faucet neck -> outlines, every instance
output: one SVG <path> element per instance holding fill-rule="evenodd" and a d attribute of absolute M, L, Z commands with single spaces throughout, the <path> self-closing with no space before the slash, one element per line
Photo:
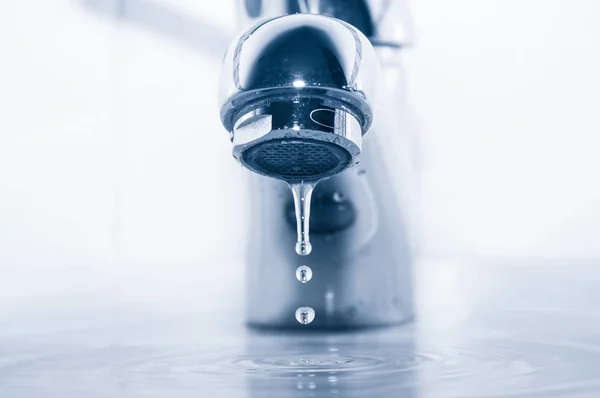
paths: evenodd
<path fill-rule="evenodd" d="M 363 33 L 371 42 L 375 46 L 379 46 L 399 48 L 411 45 L 413 40 L 413 29 L 411 20 L 405 0 L 272 0 L 268 1 L 262 0 L 238 0 L 238 23 L 242 29 L 265 20 L 284 15 L 300 13 L 307 13 L 325 15 L 342 20 L 352 25 Z"/>

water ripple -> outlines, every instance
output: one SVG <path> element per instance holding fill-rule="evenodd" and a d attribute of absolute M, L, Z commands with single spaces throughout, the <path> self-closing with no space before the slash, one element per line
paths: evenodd
<path fill-rule="evenodd" d="M 312 396 L 342 396 L 359 397 L 374 396 L 387 397 L 402 392 L 407 397 L 507 397 L 511 396 L 544 397 L 568 397 L 576 393 L 586 393 L 596 397 L 600 391 L 600 347 L 567 341 L 555 342 L 479 339 L 470 339 L 462 343 L 452 342 L 417 343 L 408 340 L 390 344 L 372 344 L 352 343 L 300 345 L 292 342 L 272 344 L 251 344 L 222 351 L 210 352 L 189 347 L 174 348 L 143 346 L 116 346 L 91 349 L 56 347 L 22 350 L 7 347 L 0 341 L 0 391 L 10 392 L 14 396 L 26 396 L 33 391 L 56 391 L 55 395 L 95 388 L 95 392 L 104 396 L 145 396 L 151 393 L 168 393 L 172 396 L 182 396 L 202 388 L 225 392 L 249 390 L 261 396 L 297 396 L 298 390 L 311 391 Z"/>

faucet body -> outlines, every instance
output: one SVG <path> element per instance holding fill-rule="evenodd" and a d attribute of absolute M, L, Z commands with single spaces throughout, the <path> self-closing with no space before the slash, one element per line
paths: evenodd
<path fill-rule="evenodd" d="M 397 60 L 399 49 L 409 41 L 400 13 L 393 19 L 399 1 L 302 1 L 282 0 L 266 1 L 238 0 L 239 24 L 248 29 L 233 41 L 225 58 L 221 83 L 221 117 L 234 145 L 234 157 L 254 173 L 250 173 L 250 226 L 247 263 L 247 324 L 260 329 L 356 329 L 402 323 L 412 319 L 412 257 L 406 210 L 408 205 L 403 160 L 396 150 L 401 149 L 402 135 L 398 130 L 398 119 L 402 114 L 402 72 Z M 292 196 L 286 183 L 275 177 L 292 171 L 262 164 L 254 149 L 281 139 L 327 146 L 341 165 L 326 169 L 324 157 L 317 158 L 304 170 L 321 171 L 326 178 L 317 185 L 312 196 L 311 229 L 313 252 L 307 257 L 299 257 L 293 249 L 296 238 L 296 221 Z M 300 325 L 293 316 L 297 308 L 309 306 L 316 311 L 315 321 L 308 325 Z M 308 265 L 315 275 L 309 283 L 303 284 L 296 280 L 295 271 L 301 265 Z M 314 146 L 301 153 L 307 158 L 323 147 Z M 329 118 L 317 119 L 314 112 L 324 112 Z M 321 15 L 286 15 L 296 13 Z"/>

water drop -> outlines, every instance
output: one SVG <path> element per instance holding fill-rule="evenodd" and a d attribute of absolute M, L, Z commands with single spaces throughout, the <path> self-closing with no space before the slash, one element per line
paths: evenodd
<path fill-rule="evenodd" d="M 312 250 L 312 246 L 310 242 L 306 242 L 300 243 L 302 242 L 297 242 L 295 248 L 296 251 L 298 255 L 305 256 L 309 254 Z"/>
<path fill-rule="evenodd" d="M 298 255 L 305 256 L 311 253 L 312 247 L 309 237 L 310 207 L 312 192 L 317 183 L 318 182 L 305 182 L 303 181 L 299 183 L 291 183 L 290 185 L 293 195 L 295 208 L 297 228 L 297 242 L 295 248 Z"/>
<path fill-rule="evenodd" d="M 312 278 L 313 273 L 310 267 L 306 266 L 307 265 L 303 265 L 299 267 L 298 267 L 296 271 L 296 276 L 298 280 L 302 283 L 306 283 L 310 281 Z"/>
<path fill-rule="evenodd" d="M 310 323 L 314 320 L 315 316 L 315 311 L 310 307 L 301 307 L 296 310 L 295 316 L 298 322 L 305 325 Z"/>

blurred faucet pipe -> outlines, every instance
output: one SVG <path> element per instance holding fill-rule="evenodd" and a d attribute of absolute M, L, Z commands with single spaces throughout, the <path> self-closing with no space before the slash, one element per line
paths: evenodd
<path fill-rule="evenodd" d="M 81 5 L 90 12 L 125 23 L 133 24 L 180 43 L 220 61 L 231 37 L 226 31 L 212 25 L 207 21 L 157 2 L 149 0 L 117 0 L 113 1 L 99 0 L 80 0 Z"/>

